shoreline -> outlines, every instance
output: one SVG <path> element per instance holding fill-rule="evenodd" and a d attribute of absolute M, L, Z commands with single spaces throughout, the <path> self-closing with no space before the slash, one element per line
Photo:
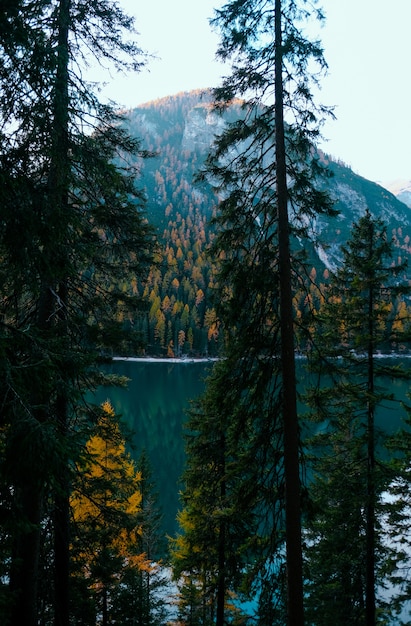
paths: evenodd
<path fill-rule="evenodd" d="M 213 363 L 219 361 L 221 357 L 191 357 L 187 356 L 179 357 L 162 357 L 146 356 L 140 357 L 120 356 L 116 356 L 109 359 L 112 361 L 123 361 L 147 363 L 171 363 L 175 364 L 186 363 Z M 411 358 L 411 352 L 407 351 L 406 353 L 395 352 L 387 353 L 381 353 L 379 352 L 374 354 L 374 358 L 379 359 L 398 359 L 396 358 L 406 359 Z M 296 354 L 296 359 L 306 359 L 306 355 Z M 342 357 L 334 357 L 339 359 Z"/>
<path fill-rule="evenodd" d="M 132 362 L 167 363 L 208 363 L 219 361 L 218 357 L 127 357 L 115 356 L 117 357 L 112 357 L 111 361 L 128 361 Z"/>

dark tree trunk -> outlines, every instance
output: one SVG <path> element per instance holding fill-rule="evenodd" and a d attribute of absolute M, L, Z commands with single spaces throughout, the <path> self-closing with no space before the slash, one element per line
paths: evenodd
<path fill-rule="evenodd" d="M 368 310 L 368 378 L 367 385 L 368 389 L 367 418 L 367 491 L 366 514 L 366 597 L 365 601 L 366 617 L 366 626 L 375 626 L 376 620 L 375 585 L 375 484 L 374 480 L 375 466 L 374 408 L 374 343 L 373 339 L 375 335 L 374 320 L 374 290 L 372 282 L 372 275 L 369 279 Z M 374 255 L 374 225 L 370 221 L 369 245 L 369 264 Z M 371 268 L 371 273 L 375 270 Z"/>
<path fill-rule="evenodd" d="M 69 626 L 69 617 L 70 613 L 69 608 L 70 557 L 69 553 L 70 537 L 70 510 L 69 505 L 70 485 L 68 465 L 64 458 L 62 460 L 60 476 L 56 480 L 57 485 L 54 500 L 54 553 L 55 557 L 54 570 L 55 603 L 54 616 L 54 622 L 55 626 Z M 57 400 L 56 410 L 57 418 L 59 421 L 59 436 L 64 439 L 67 433 L 67 398 L 63 392 Z"/>
<path fill-rule="evenodd" d="M 226 595 L 226 577 L 225 573 L 226 567 L 226 525 L 224 520 L 220 520 L 219 527 L 218 554 L 218 578 L 217 597 L 216 620 L 216 626 L 224 626 L 225 603 Z M 221 462 L 219 470 L 219 475 L 225 477 L 225 437 L 223 432 L 220 443 L 221 449 Z M 224 508 L 226 496 L 226 483 L 224 477 L 221 481 L 220 493 L 222 505 Z"/>
<path fill-rule="evenodd" d="M 108 626 L 108 606 L 107 589 L 105 585 L 103 586 L 102 595 L 102 626 Z"/>
<path fill-rule="evenodd" d="M 288 196 L 286 176 L 286 164 L 283 107 L 283 68 L 281 0 L 275 0 L 275 131 L 278 228 L 280 285 L 281 349 L 282 371 L 284 398 L 283 406 L 285 494 L 286 530 L 287 594 L 287 626 L 302 626 L 304 622 L 303 603 L 301 532 L 300 478 L 299 471 L 299 434 L 297 408 L 293 318 L 291 276 L 290 244 L 288 210 Z"/>
<path fill-rule="evenodd" d="M 10 589 L 13 596 L 13 602 L 10 626 L 37 626 L 37 607 L 38 573 L 40 544 L 41 500 L 41 492 L 33 486 L 32 481 L 27 481 L 25 485 L 20 488 L 16 488 L 25 523 L 29 524 L 27 530 L 16 534 L 16 539 L 13 547 L 12 564 L 10 575 Z"/>
<path fill-rule="evenodd" d="M 55 86 L 53 151 L 49 179 L 50 211 L 55 213 L 52 219 L 60 231 L 60 245 L 56 252 L 58 260 L 58 303 L 56 319 L 57 331 L 62 339 L 67 338 L 67 322 L 68 292 L 65 274 L 68 270 L 68 260 L 66 254 L 66 225 L 68 218 L 68 194 L 70 165 L 68 151 L 69 86 L 69 33 L 71 0 L 60 0 L 59 11 L 57 65 Z M 54 495 L 54 573 L 55 599 L 54 622 L 55 626 L 69 626 L 69 487 L 68 464 L 63 454 L 56 482 L 56 491 Z M 63 359 L 60 372 L 60 381 L 61 387 L 56 400 L 56 408 L 57 432 L 64 449 L 68 430 L 68 412 L 67 389 L 68 382 Z M 66 342 L 66 349 L 70 348 Z"/>

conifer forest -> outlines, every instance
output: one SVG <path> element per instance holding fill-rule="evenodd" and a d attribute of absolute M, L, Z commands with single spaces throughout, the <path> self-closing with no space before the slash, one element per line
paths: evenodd
<path fill-rule="evenodd" d="M 411 221 L 404 203 L 317 148 L 324 119 L 334 116 L 332 108 L 318 101 L 318 87 L 327 67 L 320 41 L 307 38 L 305 24 L 325 19 L 317 0 L 227 0 L 210 21 L 219 36 L 217 57 L 231 65 L 230 73 L 206 91 L 185 92 L 124 110 L 100 100 L 98 86 L 84 78 L 90 62 L 137 74 L 148 61 L 132 19 L 113 0 L 3 0 L 0 21 L 0 626 L 373 626 L 411 624 L 411 489 L 411 405 L 396 398 L 394 382 L 411 380 L 405 363 L 411 348 Z M 203 358 L 212 362 L 203 393 L 191 402 L 184 426 L 185 463 L 175 537 L 164 537 L 152 464 L 146 453 L 133 457 L 131 434 L 109 400 L 99 405 L 92 401 L 94 390 L 128 385 L 122 376 L 107 373 L 105 365 L 117 356 L 166 359 Z M 381 429 L 375 415 L 389 405 L 402 414 L 402 427 L 394 432 Z"/>

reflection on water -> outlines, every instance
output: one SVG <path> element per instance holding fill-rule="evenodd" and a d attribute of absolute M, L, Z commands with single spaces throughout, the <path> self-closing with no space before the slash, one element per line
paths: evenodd
<path fill-rule="evenodd" d="M 179 486 L 184 464 L 183 426 L 190 401 L 198 396 L 204 388 L 204 379 L 212 366 L 211 362 L 117 361 L 106 368 L 109 372 L 125 376 L 131 380 L 127 388 L 104 388 L 97 393 L 96 402 L 101 403 L 108 398 L 128 427 L 134 434 L 132 455 L 136 459 L 140 456 L 142 449 L 146 450 L 151 462 L 155 482 L 164 519 L 164 530 L 169 535 L 174 535 L 177 527 L 175 519 L 179 504 Z M 378 382 L 389 388 L 395 397 L 395 401 L 386 401 L 378 408 L 376 416 L 376 425 L 392 433 L 399 428 L 406 413 L 399 403 L 406 400 L 410 385 L 407 381 L 388 379 Z M 307 383 L 307 377 L 300 363 L 299 376 L 301 382 Z"/>
<path fill-rule="evenodd" d="M 139 457 L 142 450 L 146 450 L 151 462 L 156 489 L 159 495 L 159 502 L 164 518 L 164 529 L 167 534 L 174 535 L 177 527 L 175 519 L 179 504 L 179 484 L 184 465 L 183 426 L 190 401 L 198 396 L 204 388 L 204 378 L 212 365 L 207 362 L 187 362 L 173 363 L 157 361 L 117 361 L 106 368 L 108 372 L 125 376 L 130 379 L 128 388 L 104 388 L 96 393 L 96 402 L 100 403 L 109 398 L 117 413 L 121 415 L 124 422 L 133 433 L 134 448 L 131 452 L 135 460 Z"/>

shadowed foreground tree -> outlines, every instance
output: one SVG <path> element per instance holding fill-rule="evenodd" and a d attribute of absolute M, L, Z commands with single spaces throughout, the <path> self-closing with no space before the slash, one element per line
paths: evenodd
<path fill-rule="evenodd" d="M 407 407 L 405 407 L 407 415 L 404 421 L 404 426 L 399 432 L 395 433 L 389 442 L 389 447 L 392 455 L 390 465 L 393 472 L 393 478 L 390 482 L 386 491 L 381 498 L 384 503 L 383 528 L 383 541 L 396 550 L 396 559 L 391 562 L 391 567 L 387 572 L 392 593 L 392 598 L 390 604 L 391 612 L 396 615 L 397 623 L 408 623 L 410 612 L 411 582 L 410 571 L 411 539 L 410 530 L 411 508 L 411 492 L 410 473 L 411 461 L 410 457 L 411 443 L 411 408 L 409 402 L 410 397 L 408 393 Z"/>
<path fill-rule="evenodd" d="M 157 501 L 157 496 L 152 478 L 151 466 L 147 454 L 143 450 L 136 465 L 141 477 L 139 485 L 139 491 L 141 498 L 140 512 L 138 518 L 140 526 L 140 531 L 136 548 L 145 556 L 147 566 L 139 569 L 130 570 L 127 579 L 127 587 L 124 595 L 121 589 L 117 601 L 122 610 L 117 613 L 117 618 L 125 623 L 132 618 L 135 626 L 162 626 L 167 620 L 167 604 L 169 604 L 169 580 L 165 564 L 160 558 L 159 554 L 164 554 L 163 538 L 161 536 L 161 520 L 162 516 Z M 132 601 L 127 596 L 130 590 L 134 591 Z"/>
<path fill-rule="evenodd" d="M 216 292 L 216 313 L 226 338 L 226 358 L 230 366 L 222 377 L 219 365 L 209 382 L 215 399 L 230 393 L 231 405 L 223 414 L 224 430 L 232 429 L 235 436 L 225 442 L 224 458 L 226 465 L 243 455 L 255 460 L 246 471 L 246 484 L 252 484 L 255 493 L 254 528 L 263 533 L 249 582 L 259 602 L 259 623 L 303 624 L 303 606 L 301 532 L 301 487 L 299 425 L 296 402 L 294 322 L 292 299 L 298 284 L 298 271 L 304 271 L 298 254 L 305 239 L 309 223 L 319 213 L 332 211 L 327 195 L 318 190 L 317 180 L 324 172 L 313 147 L 325 109 L 314 104 L 311 88 L 317 77 L 309 73 L 312 67 L 325 68 L 321 47 L 302 36 L 302 25 L 310 16 L 311 3 L 288 0 L 244 0 L 226 3 L 217 13 L 213 23 L 220 31 L 221 39 L 218 55 L 222 60 L 233 60 L 232 72 L 215 91 L 216 108 L 224 111 L 237 96 L 245 97 L 242 118 L 228 126 L 217 139 L 202 179 L 210 181 L 222 197 L 214 223 L 217 233 L 211 252 L 219 261 Z M 189 495 L 194 502 L 198 496 L 200 508 L 205 487 L 197 493 L 193 488 Z M 224 568 L 231 555 L 228 550 L 218 568 Z M 234 497 L 231 515 L 239 514 Z M 220 410 L 217 403 L 212 408 L 211 417 Z M 190 466 L 190 472 L 196 473 L 195 460 Z M 209 418 L 208 407 L 204 405 L 205 419 Z M 285 576 L 281 562 L 285 554 Z M 285 580 L 282 594 L 279 579 Z M 222 611 L 217 624 L 223 624 Z"/>
<path fill-rule="evenodd" d="M 388 570 L 397 557 L 389 545 L 383 545 L 381 521 L 384 504 L 380 494 L 387 488 L 392 475 L 387 464 L 388 433 L 384 433 L 376 427 L 376 411 L 384 411 L 384 403 L 396 399 L 382 384 L 381 378 L 409 378 L 410 374 L 395 363 L 380 358 L 378 353 L 400 343 L 401 335 L 392 323 L 398 298 L 409 292 L 409 285 L 402 280 L 405 266 L 393 264 L 393 242 L 388 239 L 386 225 L 367 211 L 352 228 L 351 238 L 342 249 L 343 257 L 341 267 L 331 275 L 329 285 L 324 294 L 325 301 L 318 316 L 317 332 L 314 344 L 316 350 L 310 360 L 311 372 L 319 381 L 309 394 L 312 414 L 323 425 L 310 443 L 314 454 L 312 461 L 315 479 L 312 488 L 314 507 L 313 528 L 309 534 L 311 546 L 307 553 L 309 592 L 310 623 L 318 625 L 329 623 L 330 618 L 337 624 L 367 624 L 386 623 L 384 613 L 388 608 L 377 588 L 385 584 Z"/>
<path fill-rule="evenodd" d="M 121 130 L 120 121 L 110 107 L 101 105 L 83 78 L 81 69 L 90 53 L 120 68 L 138 69 L 140 50 L 121 36 L 132 28 L 132 22 L 119 8 L 106 0 L 23 0 L 4 12 L 0 36 L 2 151 L 0 164 L 2 229 L 0 237 L 2 264 L 0 277 L 1 303 L 1 382 L 3 399 L 1 421 L 4 455 L 1 467 L 2 490 L 7 500 L 5 519 L 9 544 L 10 613 L 4 616 L 6 624 L 36 625 L 40 536 L 45 514 L 53 518 L 54 624 L 69 624 L 69 469 L 81 448 L 78 406 L 86 389 L 98 381 L 97 360 L 100 353 L 123 345 L 128 316 L 131 322 L 138 303 L 135 298 L 119 289 L 119 278 L 140 274 L 149 260 L 150 232 L 141 211 L 143 197 L 134 184 L 136 172 L 114 166 L 114 158 L 131 153 L 143 156 L 138 143 Z M 139 340 L 130 332 L 130 342 Z M 54 501 L 53 513 L 49 508 L 49 501 Z"/>
<path fill-rule="evenodd" d="M 238 383 L 243 373 L 236 366 L 235 360 L 225 359 L 216 364 L 203 396 L 190 410 L 186 435 L 187 468 L 183 475 L 184 487 L 181 496 L 183 507 L 178 519 L 182 531 L 172 542 L 173 573 L 180 589 L 179 607 L 182 618 L 192 623 L 219 624 L 242 614 L 240 599 L 247 598 L 257 591 L 253 582 L 253 564 L 258 562 L 259 546 L 266 545 L 260 514 L 265 504 L 255 487 L 256 476 L 263 466 L 266 475 L 280 457 L 279 453 L 272 459 L 267 448 L 267 456 L 263 461 L 261 454 L 263 436 L 269 441 L 274 438 L 267 430 L 258 432 L 256 428 L 264 399 L 242 389 Z M 271 376 L 272 368 L 267 367 L 266 375 Z M 261 372 L 254 371 L 254 376 L 261 376 Z M 240 403 L 239 392 L 244 397 Z M 252 380 L 251 374 L 247 382 Z"/>

